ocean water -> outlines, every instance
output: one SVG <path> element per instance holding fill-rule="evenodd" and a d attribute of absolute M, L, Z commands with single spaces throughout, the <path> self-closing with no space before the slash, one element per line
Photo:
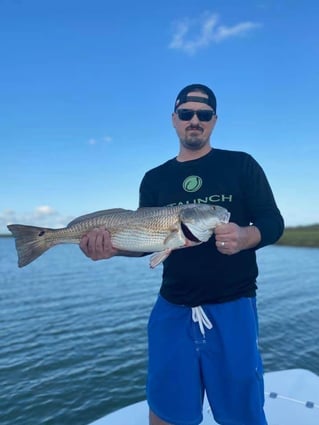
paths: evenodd
<path fill-rule="evenodd" d="M 148 258 L 115 258 L 109 261 L 93 262 L 84 257 L 77 246 L 59 246 L 52 249 L 35 262 L 22 269 L 18 269 L 13 239 L 0 237 L 0 425 L 85 425 L 118 408 L 145 398 L 144 390 L 146 377 L 146 327 L 149 313 L 158 292 L 162 267 L 152 270 L 148 266 Z M 260 343 L 266 371 L 290 368 L 308 368 L 319 375 L 319 249 L 280 247 L 266 247 L 258 252 L 260 275 L 258 282 L 258 302 L 260 326 Z"/>

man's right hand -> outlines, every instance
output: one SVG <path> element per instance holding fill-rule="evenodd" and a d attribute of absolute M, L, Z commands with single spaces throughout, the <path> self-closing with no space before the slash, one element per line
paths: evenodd
<path fill-rule="evenodd" d="M 88 257 L 95 261 L 103 259 L 107 259 L 112 257 L 118 254 L 118 249 L 113 248 L 109 232 L 103 228 L 94 229 L 89 232 L 85 235 L 82 238 L 79 245 L 84 254 Z"/>

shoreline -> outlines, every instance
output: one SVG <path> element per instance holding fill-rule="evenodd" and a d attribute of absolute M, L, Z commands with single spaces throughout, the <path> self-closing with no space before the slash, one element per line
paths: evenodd
<path fill-rule="evenodd" d="M 277 241 L 275 245 L 288 246 L 315 248 L 319 248 L 319 224 L 315 224 L 311 225 L 303 226 L 289 227 L 285 228 L 284 232 L 281 238 Z"/>

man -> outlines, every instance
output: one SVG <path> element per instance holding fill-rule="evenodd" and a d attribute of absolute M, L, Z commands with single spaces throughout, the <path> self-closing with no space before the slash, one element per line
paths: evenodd
<path fill-rule="evenodd" d="M 284 224 L 264 172 L 254 159 L 246 153 L 229 151 L 213 148 L 210 139 L 217 120 L 215 94 L 207 87 L 200 84 L 193 84 L 182 89 L 176 98 L 172 119 L 179 141 L 179 152 L 177 157 L 146 173 L 140 187 L 140 207 L 161 206 L 191 203 L 214 203 L 226 207 L 231 213 L 231 222 L 219 225 L 215 230 L 215 234 L 209 241 L 194 248 L 174 251 L 164 262 L 162 283 L 159 296 L 152 311 L 148 324 L 149 347 L 149 358 L 147 392 L 151 425 L 197 425 L 201 422 L 203 396 L 206 392 L 216 422 L 226 425 L 267 425 L 263 409 L 264 398 L 262 364 L 257 344 L 258 336 L 258 324 L 256 306 L 256 280 L 258 273 L 255 250 L 274 242 L 282 235 Z M 87 256 L 95 260 L 111 257 L 115 255 L 136 255 L 132 253 L 119 252 L 112 247 L 107 231 L 99 229 L 82 238 L 81 248 Z"/>

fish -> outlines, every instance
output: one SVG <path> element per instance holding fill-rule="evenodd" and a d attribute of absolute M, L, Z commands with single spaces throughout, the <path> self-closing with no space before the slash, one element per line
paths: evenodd
<path fill-rule="evenodd" d="M 15 239 L 15 244 L 18 257 L 18 266 L 23 267 L 34 261 L 46 251 L 55 245 L 68 243 L 79 244 L 82 237 L 92 230 L 98 228 L 104 228 L 109 232 L 112 246 L 119 250 L 138 253 L 153 254 L 150 259 L 150 267 L 154 268 L 168 257 L 173 250 L 195 246 L 207 241 L 212 235 L 216 226 L 229 221 L 230 214 L 227 209 L 220 206 L 209 204 L 184 204 L 176 206 L 154 207 L 146 207 L 130 210 L 119 208 L 97 211 L 76 218 L 63 228 L 49 228 L 18 224 L 9 224 L 7 227 Z"/>

